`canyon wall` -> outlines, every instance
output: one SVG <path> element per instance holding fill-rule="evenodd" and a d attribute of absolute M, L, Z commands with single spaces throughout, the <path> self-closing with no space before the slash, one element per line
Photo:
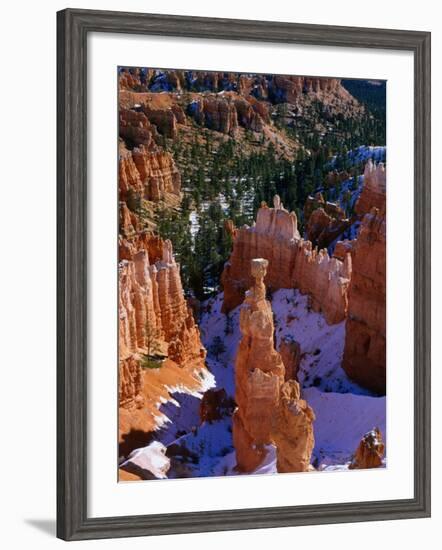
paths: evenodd
<path fill-rule="evenodd" d="M 155 202 L 163 200 L 174 205 L 178 204 L 181 198 L 181 177 L 171 154 L 157 145 L 158 137 L 157 127 L 151 123 L 143 112 L 126 109 L 120 109 L 119 181 L 119 196 L 121 201 L 128 201 L 136 197 Z"/>
<path fill-rule="evenodd" d="M 194 92 L 199 93 L 203 92 L 224 93 L 232 92 L 243 97 L 252 97 L 272 103 L 281 103 L 302 104 L 313 98 L 325 104 L 331 112 L 345 114 L 348 110 L 355 114 L 362 113 L 364 109 L 342 84 L 340 79 L 323 77 L 310 77 L 286 75 L 243 74 L 237 73 L 171 70 L 133 69 L 120 69 L 120 89 L 137 92 L 169 92 L 173 93 Z"/>
<path fill-rule="evenodd" d="M 348 298 L 348 319 L 346 323 L 346 336 L 343 361 L 343 368 L 350 377 L 361 385 L 381 394 L 385 394 L 386 388 L 386 217 L 386 199 L 385 188 L 386 172 L 383 164 L 375 165 L 368 163 L 365 172 L 364 187 L 356 207 L 359 212 L 363 212 L 370 205 L 375 204 L 363 218 L 357 239 L 352 247 L 352 276 Z"/>
<path fill-rule="evenodd" d="M 173 388 L 180 388 L 179 391 L 198 392 L 207 385 L 210 375 L 205 365 L 205 350 L 201 343 L 199 331 L 183 293 L 178 265 L 174 260 L 171 243 L 145 232 L 130 239 L 120 236 L 119 290 L 119 406 L 120 449 L 123 454 L 141 445 L 140 441 L 148 442 L 148 434 L 159 427 L 164 420 L 159 410 L 160 404 L 170 400 Z"/>
<path fill-rule="evenodd" d="M 314 443 L 312 423 L 314 419 L 313 411 L 300 397 L 299 384 L 293 380 L 285 382 L 285 368 L 281 356 L 274 348 L 274 328 L 272 312 L 270 304 L 265 298 L 266 290 L 264 283 L 268 261 L 261 258 L 251 260 L 251 274 L 254 280 L 252 288 L 248 291 L 240 312 L 241 341 L 238 348 L 235 365 L 235 399 L 237 406 L 233 418 L 233 440 L 236 452 L 237 468 L 241 471 L 250 472 L 257 468 L 267 454 L 266 446 L 275 442 L 277 449 L 277 467 L 280 472 L 306 471 L 309 467 Z"/>
<path fill-rule="evenodd" d="M 230 258 L 226 264 L 221 278 L 224 290 L 223 312 L 227 312 L 233 309 L 243 301 L 244 293 L 251 285 L 250 265 L 253 258 L 259 257 L 267 259 L 269 264 L 265 282 L 268 288 L 272 291 L 282 288 L 298 288 L 301 292 L 310 296 L 312 308 L 316 311 L 322 311 L 329 324 L 339 323 L 347 316 L 347 294 L 351 273 L 351 262 L 350 255 L 346 255 L 344 262 L 329 256 L 327 251 L 314 249 L 311 242 L 301 239 L 297 227 L 296 215 L 285 210 L 280 202 L 279 197 L 275 196 L 273 209 L 264 204 L 258 211 L 256 223 L 252 228 L 247 226 L 231 230 L 233 238 L 233 248 Z"/>

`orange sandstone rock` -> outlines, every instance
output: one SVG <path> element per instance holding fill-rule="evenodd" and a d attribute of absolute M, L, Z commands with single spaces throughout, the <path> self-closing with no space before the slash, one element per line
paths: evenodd
<path fill-rule="evenodd" d="M 382 163 L 375 165 L 371 160 L 367 163 L 364 173 L 364 187 L 355 208 L 360 215 L 364 214 L 358 236 L 352 247 L 353 274 L 348 297 L 348 319 L 346 323 L 346 336 L 343 360 L 343 368 L 350 377 L 358 383 L 379 394 L 385 394 L 386 388 L 386 217 L 386 170 Z"/>
<path fill-rule="evenodd" d="M 377 468 L 381 466 L 385 450 L 385 446 L 382 439 L 382 435 L 379 428 L 375 428 L 363 436 L 359 444 L 355 454 L 349 467 L 351 469 L 364 469 Z"/>
<path fill-rule="evenodd" d="M 192 313 L 185 300 L 179 273 L 179 268 L 174 259 L 170 242 L 148 234 L 142 234 L 129 239 L 120 236 L 119 289 L 119 413 L 120 450 L 123 455 L 148 442 L 148 433 L 157 428 L 161 419 L 159 403 L 170 399 L 168 388 L 179 386 L 194 391 L 200 390 L 209 374 L 205 366 L 205 352 Z M 157 356 L 164 359 L 158 369 L 142 369 L 142 360 Z"/>
<path fill-rule="evenodd" d="M 351 274 L 351 259 L 349 253 L 342 262 L 336 258 L 330 258 L 326 250 L 313 249 L 311 242 L 301 239 L 297 227 L 296 215 L 284 209 L 278 196 L 274 196 L 274 208 L 268 208 L 265 204 L 258 210 L 256 224 L 251 227 L 245 226 L 233 232 L 233 249 L 230 257 L 224 268 L 221 280 L 223 285 L 224 293 L 223 311 L 228 312 L 241 303 L 246 289 L 251 286 L 250 262 L 255 256 L 267 259 L 269 263 L 265 281 L 266 285 L 272 290 L 283 288 L 298 288 L 302 293 L 311 295 L 312 306 L 315 311 L 322 311 L 329 324 L 337 323 L 345 319 L 347 312 L 347 295 Z"/>
<path fill-rule="evenodd" d="M 386 388 L 386 224 L 385 217 L 374 207 L 371 212 L 364 217 L 353 251 L 353 270 L 348 299 L 348 318 L 346 324 L 346 335 L 343 360 L 343 367 L 347 374 L 356 382 L 380 394 L 385 394 Z"/>
<path fill-rule="evenodd" d="M 363 216 L 371 211 L 371 210 L 374 207 L 385 214 L 386 202 L 386 171 L 384 163 L 374 164 L 370 158 L 365 167 L 363 188 L 360 196 L 355 205 L 355 211 L 359 216 Z"/>
<path fill-rule="evenodd" d="M 306 225 L 306 237 L 311 241 L 314 246 L 318 246 L 319 249 L 328 247 L 333 241 L 347 229 L 350 224 L 350 219 L 345 218 L 345 212 L 336 204 L 324 200 L 321 193 L 317 193 L 314 197 L 308 197 L 304 209 L 304 218 Z"/>
<path fill-rule="evenodd" d="M 285 381 L 292 380 L 297 380 L 297 376 L 300 364 L 301 358 L 301 349 L 300 345 L 292 336 L 288 335 L 281 340 L 279 351 L 280 354 L 285 367 Z"/>
<path fill-rule="evenodd" d="M 233 430 L 233 438 L 237 460 L 237 466 L 240 471 L 251 471 L 258 466 L 266 454 L 265 446 L 271 442 L 272 423 L 278 405 L 280 388 L 284 381 L 284 366 L 280 355 L 274 348 L 273 340 L 274 332 L 272 313 L 270 304 L 265 298 L 265 286 L 263 281 L 268 263 L 266 259 L 253 259 L 251 273 L 256 282 L 248 292 L 240 314 L 240 328 L 242 336 L 238 350 L 235 365 L 235 400 L 238 407 L 234 413 Z"/>
<path fill-rule="evenodd" d="M 313 410 L 301 396 L 299 383 L 294 380 L 289 380 L 282 385 L 279 404 L 272 434 L 272 438 L 276 446 L 277 468 L 278 473 L 291 472 L 304 472 L 311 469 L 310 461 L 314 445 L 314 439 L 313 424 L 315 417 Z"/>

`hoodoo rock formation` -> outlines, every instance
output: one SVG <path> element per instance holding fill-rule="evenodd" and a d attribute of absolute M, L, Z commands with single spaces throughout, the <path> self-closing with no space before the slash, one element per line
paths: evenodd
<path fill-rule="evenodd" d="M 380 394 L 385 394 L 386 388 L 386 230 L 385 207 L 385 170 L 383 165 L 375 166 L 369 163 L 365 171 L 364 187 L 360 199 L 363 209 L 368 193 L 377 200 L 378 209 L 374 207 L 364 217 L 352 253 L 352 276 L 348 299 L 348 318 L 346 324 L 346 336 L 343 361 L 343 368 L 350 377 L 363 386 Z"/>
<path fill-rule="evenodd" d="M 199 124 L 208 128 L 214 130 L 227 134 L 234 135 L 240 126 L 253 131 L 262 132 L 264 121 L 270 123 L 269 111 L 265 104 L 261 104 L 251 97 L 247 100 L 234 94 L 228 92 L 221 96 L 217 94 L 196 98 L 187 106 L 188 114 L 194 118 Z"/>
<path fill-rule="evenodd" d="M 198 330 L 184 296 L 179 273 L 179 267 L 174 260 L 170 240 L 162 243 L 162 257 L 150 257 L 149 248 L 137 252 L 131 261 L 122 260 L 120 264 L 119 281 L 119 310 L 120 314 L 119 331 L 120 349 L 133 353 L 143 351 L 148 353 L 159 347 L 163 348 L 169 358 L 183 366 L 189 361 L 201 362 L 204 356 Z"/>
<path fill-rule="evenodd" d="M 222 275 L 224 294 L 223 312 L 228 312 L 241 303 L 246 289 L 251 286 L 250 266 L 252 258 L 259 257 L 268 259 L 269 265 L 265 281 L 266 285 L 272 290 L 283 288 L 298 288 L 302 293 L 310 295 L 312 307 L 315 311 L 322 311 L 328 323 L 333 324 L 345 319 L 347 312 L 347 294 L 351 273 L 351 259 L 349 253 L 342 262 L 336 258 L 330 258 L 325 249 L 319 251 L 313 247 L 311 242 L 301 239 L 297 227 L 297 219 L 295 213 L 290 213 L 284 209 L 278 196 L 274 196 L 274 208 L 270 208 L 265 204 L 258 210 L 256 224 L 251 227 L 246 226 L 233 230 L 233 249 Z"/>
<path fill-rule="evenodd" d="M 158 408 L 160 402 L 170 398 L 166 388 L 181 385 L 197 392 L 208 372 L 205 366 L 205 350 L 202 345 L 198 329 L 185 299 L 180 279 L 179 268 L 174 259 L 170 242 L 145 233 L 139 238 L 132 241 L 121 238 L 120 247 L 119 282 L 119 393 L 120 415 L 120 440 L 133 429 L 146 433 L 156 428 L 160 414 Z M 156 368 L 152 368 L 151 360 L 157 361 Z M 145 361 L 149 367 L 143 368 Z"/>
<path fill-rule="evenodd" d="M 306 238 L 311 241 L 314 246 L 318 246 L 319 249 L 326 248 L 344 232 L 350 224 L 350 220 L 345 217 L 345 212 L 337 204 L 325 201 L 321 193 L 317 193 L 314 197 L 308 197 L 305 204 L 304 211 L 304 219 L 306 226 Z"/>
<path fill-rule="evenodd" d="M 313 424 L 315 417 L 313 410 L 301 396 L 299 383 L 294 380 L 288 380 L 281 388 L 279 404 L 272 434 L 272 438 L 276 447 L 277 467 L 278 473 L 297 472 L 303 472 L 312 469 L 310 461 L 314 445 L 314 439 Z"/>
<path fill-rule="evenodd" d="M 206 92 L 219 93 L 234 93 L 238 97 L 253 98 L 275 104 L 286 102 L 300 106 L 313 100 L 321 102 L 332 114 L 345 114 L 351 111 L 352 116 L 357 116 L 364 112 L 364 108 L 346 89 L 342 84 L 340 79 L 332 78 L 322 78 L 282 75 L 255 75 L 236 73 L 171 70 L 165 71 L 158 71 L 149 69 L 137 70 L 127 68 L 120 71 L 120 90 L 142 93 L 153 92 L 183 93 L 184 91 L 196 93 Z"/>
<path fill-rule="evenodd" d="M 364 182 L 362 192 L 358 200 L 355 205 L 355 211 L 358 215 L 362 216 L 370 212 L 370 210 L 374 207 L 385 214 L 386 204 L 386 171 L 384 163 L 374 164 L 370 158 L 365 167 L 364 174 Z"/>
<path fill-rule="evenodd" d="M 350 469 L 364 469 L 377 468 L 381 466 L 385 451 L 385 446 L 383 442 L 382 435 L 378 428 L 375 428 L 364 435 L 361 440 L 352 461 L 349 466 Z"/>
<path fill-rule="evenodd" d="M 315 417 L 312 410 L 300 396 L 300 386 L 294 379 L 284 383 L 285 369 L 281 355 L 274 349 L 274 327 L 271 306 L 265 298 L 266 289 L 263 282 L 268 264 L 267 260 L 259 258 L 251 260 L 251 274 L 255 282 L 248 292 L 240 312 L 240 328 L 242 336 L 237 353 L 235 367 L 235 398 L 237 406 L 233 419 L 233 440 L 236 451 L 237 467 L 240 471 L 250 472 L 257 468 L 266 455 L 266 446 L 275 442 L 277 449 L 277 468 L 279 472 L 307 471 L 314 443 L 312 423 Z"/>
<path fill-rule="evenodd" d="M 235 367 L 235 400 L 238 406 L 233 419 L 233 440 L 236 451 L 237 466 L 240 471 L 251 471 L 257 467 L 266 455 L 265 446 L 271 443 L 272 424 L 278 406 L 280 389 L 284 381 L 285 369 L 280 355 L 273 347 L 274 330 L 271 306 L 265 297 L 266 290 L 263 282 L 268 264 L 267 260 L 259 258 L 251 260 L 251 275 L 255 281 L 252 287 L 246 294 L 246 298 L 240 313 L 240 328 L 242 336 L 237 353 Z"/>
<path fill-rule="evenodd" d="M 181 176 L 170 153 L 161 149 L 156 143 L 160 139 L 155 125 L 151 124 L 144 112 L 127 109 L 120 109 L 120 118 L 119 177 L 119 198 L 123 201 L 136 197 L 150 201 L 164 200 L 176 205 L 181 197 Z"/>

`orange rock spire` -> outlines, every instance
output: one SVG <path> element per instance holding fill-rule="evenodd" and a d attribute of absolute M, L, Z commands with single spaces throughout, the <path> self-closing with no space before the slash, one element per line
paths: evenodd
<path fill-rule="evenodd" d="M 236 385 L 235 399 L 238 407 L 234 414 L 233 439 L 236 451 L 238 470 L 251 471 L 259 465 L 266 454 L 265 446 L 271 442 L 271 430 L 279 400 L 279 392 L 284 380 L 285 369 L 280 355 L 274 348 L 273 340 L 274 328 L 270 303 L 265 298 L 265 286 L 263 281 L 269 261 L 260 258 L 251 260 L 251 274 L 255 281 L 254 285 L 246 294 L 246 298 L 240 313 L 240 328 L 242 336 L 237 355 L 235 367 Z"/>
<path fill-rule="evenodd" d="M 277 447 L 278 471 L 305 471 L 309 465 L 314 442 L 312 423 L 314 419 L 313 411 L 300 396 L 299 384 L 294 379 L 284 384 L 285 368 L 281 356 L 274 348 L 274 329 L 272 312 L 270 304 L 265 298 L 266 289 L 263 283 L 269 261 L 261 258 L 251 260 L 251 274 L 255 282 L 251 289 L 247 291 L 245 300 L 240 313 L 240 326 L 242 337 L 237 354 L 235 367 L 236 383 L 235 398 L 237 406 L 233 419 L 233 440 L 236 451 L 237 469 L 249 472 L 257 468 L 266 455 L 266 446 L 274 442 Z"/>

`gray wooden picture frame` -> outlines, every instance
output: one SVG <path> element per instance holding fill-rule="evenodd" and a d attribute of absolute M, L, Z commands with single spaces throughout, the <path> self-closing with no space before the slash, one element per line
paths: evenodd
<path fill-rule="evenodd" d="M 73 540 L 291 526 L 426 517 L 430 516 L 430 32 L 424 32 L 239 20 L 68 9 L 57 13 L 57 302 L 57 536 L 65 540 Z M 304 44 L 411 51 L 414 56 L 414 110 L 415 118 L 414 173 L 415 263 L 414 267 L 415 303 L 414 336 L 415 342 L 414 373 L 415 391 L 414 414 L 414 498 L 402 500 L 262 508 L 184 513 L 92 518 L 87 517 L 87 197 L 87 35 L 91 32 L 137 34 Z"/>

